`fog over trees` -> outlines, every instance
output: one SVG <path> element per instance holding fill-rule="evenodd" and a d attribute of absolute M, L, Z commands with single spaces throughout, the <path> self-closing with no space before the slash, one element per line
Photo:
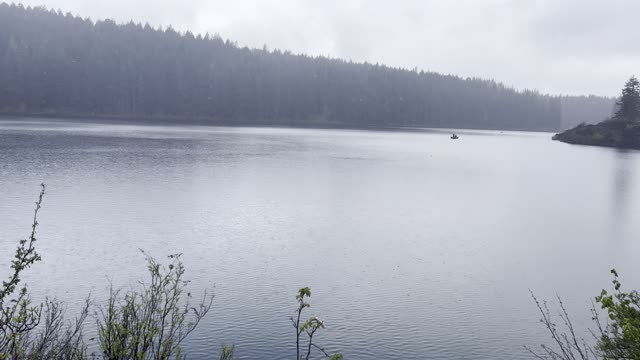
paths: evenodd
<path fill-rule="evenodd" d="M 393 68 L 377 64 L 359 63 L 323 57 L 312 57 L 274 50 L 241 47 L 216 35 L 197 35 L 132 23 L 118 24 L 110 20 L 95 22 L 58 11 L 1 3 L 0 8 L 0 113 L 19 115 L 75 116 L 97 116 L 170 121 L 195 121 L 211 124 L 374 127 L 446 127 L 531 130 L 556 130 L 584 122 L 596 122 L 611 114 L 616 99 L 596 97 L 573 97 L 545 95 L 534 91 L 518 91 L 493 80 L 469 79 L 429 72 Z"/>
<path fill-rule="evenodd" d="M 562 129 L 568 129 L 576 126 L 582 123 L 593 124 L 600 122 L 606 118 L 612 116 L 616 108 L 616 100 L 612 98 L 593 96 L 561 96 L 562 112 Z"/>

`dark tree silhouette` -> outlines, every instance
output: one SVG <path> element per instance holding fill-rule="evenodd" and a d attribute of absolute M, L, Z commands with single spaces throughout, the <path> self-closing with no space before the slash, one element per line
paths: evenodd
<path fill-rule="evenodd" d="M 636 77 L 632 76 L 626 83 L 622 91 L 622 95 L 620 99 L 616 104 L 618 108 L 613 118 L 617 120 L 634 121 L 640 121 L 640 83 Z"/>

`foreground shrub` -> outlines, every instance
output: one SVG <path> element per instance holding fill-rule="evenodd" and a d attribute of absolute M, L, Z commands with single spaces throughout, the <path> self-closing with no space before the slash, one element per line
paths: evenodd
<path fill-rule="evenodd" d="M 310 307 L 310 304 L 304 299 L 312 297 L 309 287 L 300 288 L 296 297 L 298 304 L 295 315 L 295 317 L 291 317 L 290 319 L 296 331 L 296 359 L 310 359 L 312 348 L 319 350 L 324 356 L 333 360 L 338 360 L 343 359 L 342 354 L 338 353 L 331 355 L 322 348 L 313 342 L 313 337 L 318 330 L 324 328 L 324 321 L 316 317 L 312 317 L 303 323 L 301 323 L 301 318 L 303 310 Z M 306 346 L 301 345 L 301 335 L 304 333 L 308 336 Z"/>
<path fill-rule="evenodd" d="M 640 360 L 640 294 L 635 290 L 624 292 L 615 269 L 612 269 L 614 290 L 610 292 L 603 289 L 600 295 L 595 298 L 595 302 L 607 313 L 607 320 L 603 323 L 600 318 L 598 310 L 594 304 L 591 309 L 592 317 L 596 330 L 589 330 L 592 342 L 588 341 L 578 336 L 564 304 L 558 296 L 560 309 L 558 316 L 561 321 L 560 327 L 554 322 L 546 301 L 541 302 L 532 294 L 533 298 L 541 314 L 540 322 L 545 326 L 553 341 L 551 345 L 541 344 L 539 350 L 525 347 L 532 355 L 539 359 L 583 360 L 592 359 L 629 359 Z"/>
<path fill-rule="evenodd" d="M 91 354 L 91 358 L 101 357 L 109 360 L 184 359 L 182 343 L 195 329 L 212 306 L 213 295 L 207 290 L 195 306 L 190 304 L 191 293 L 184 294 L 185 286 L 190 282 L 183 280 L 184 268 L 179 255 L 171 255 L 168 266 L 161 265 L 153 258 L 145 254 L 150 278 L 148 283 L 141 282 L 141 290 L 133 290 L 124 294 L 112 288 L 106 305 L 100 306 L 96 312 L 101 355 Z M 33 304 L 26 285 L 21 285 L 21 273 L 42 259 L 35 247 L 38 214 L 45 194 L 45 186 L 43 183 L 35 208 L 30 236 L 26 239 L 20 240 L 10 267 L 12 271 L 8 280 L 2 282 L 0 289 L 0 359 L 85 359 L 89 357 L 82 333 L 92 302 L 87 298 L 77 318 L 68 324 L 64 321 L 65 308 L 63 303 L 55 299 L 46 299 L 42 304 Z M 233 359 L 233 347 L 224 347 L 220 356 L 224 359 Z"/>
<path fill-rule="evenodd" d="M 43 303 L 34 305 L 26 285 L 19 287 L 21 273 L 42 259 L 36 250 L 37 217 L 45 194 L 45 185 L 41 183 L 41 190 L 35 208 L 30 236 L 26 239 L 20 240 L 11 265 L 11 273 L 7 281 L 3 281 L 0 290 L 0 360 L 62 359 L 67 360 L 79 360 L 100 358 L 111 360 L 162 360 L 186 358 L 182 344 L 212 308 L 213 296 L 211 289 L 205 290 L 201 298 L 193 305 L 191 292 L 185 292 L 189 281 L 184 280 L 185 269 L 181 260 L 181 254 L 169 255 L 169 264 L 163 265 L 142 251 L 146 259 L 149 278 L 146 282 L 140 282 L 140 289 L 123 292 L 112 287 L 107 302 L 95 308 L 100 354 L 88 354 L 88 348 L 84 341 L 82 334 L 90 309 L 94 306 L 88 297 L 77 318 L 67 324 L 64 319 L 65 308 L 63 303 L 55 299 L 46 299 Z M 319 350 L 323 355 L 334 360 L 342 359 L 342 355 L 338 353 L 331 355 L 313 342 L 313 336 L 319 329 L 324 328 L 324 321 L 314 317 L 301 324 L 301 312 L 310 306 L 304 299 L 311 296 L 310 288 L 302 288 L 296 297 L 298 304 L 296 320 L 291 319 L 296 329 L 297 360 L 302 359 L 300 337 L 304 332 L 308 337 L 305 359 L 310 359 L 312 348 Z M 222 346 L 218 355 L 212 358 L 220 360 L 237 360 L 234 346 Z"/>
<path fill-rule="evenodd" d="M 90 304 L 88 298 L 76 321 L 65 325 L 64 318 L 65 309 L 62 303 L 54 299 L 46 299 L 44 303 L 34 305 L 32 301 L 26 284 L 21 286 L 21 273 L 42 259 L 35 248 L 38 223 L 37 219 L 46 189 L 45 185 L 41 183 L 41 189 L 34 212 L 30 236 L 26 239 L 20 240 L 10 267 L 11 273 L 8 280 L 2 282 L 0 289 L 0 359 L 86 359 L 86 347 L 82 338 L 82 328 L 88 314 Z"/>
<path fill-rule="evenodd" d="M 602 309 L 608 313 L 609 322 L 605 328 L 599 327 L 598 349 L 603 354 L 604 358 L 611 359 L 640 359 L 640 294 L 635 290 L 624 292 L 621 290 L 621 286 L 616 270 L 612 268 L 614 291 L 610 293 L 604 289 L 596 299 L 596 302 L 600 304 Z"/>
<path fill-rule="evenodd" d="M 100 309 L 100 315 L 97 321 L 101 351 L 104 357 L 111 360 L 142 359 L 164 360 L 185 358 L 181 344 L 210 310 L 214 296 L 206 291 L 200 301 L 194 307 L 190 303 L 191 294 L 187 293 L 186 300 L 182 302 L 188 281 L 183 280 L 184 267 L 180 259 L 180 254 L 170 255 L 171 263 L 166 267 L 160 264 L 153 258 L 146 255 L 151 282 L 141 284 L 141 290 L 131 292 L 121 295 L 119 291 L 111 289 L 109 299 L 106 305 Z"/>

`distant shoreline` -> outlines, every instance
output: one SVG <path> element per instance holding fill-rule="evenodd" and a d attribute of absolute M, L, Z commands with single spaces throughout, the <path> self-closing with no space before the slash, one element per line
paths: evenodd
<path fill-rule="evenodd" d="M 134 115 L 130 116 L 114 115 L 88 114 L 66 113 L 30 113 L 0 112 L 0 121 L 12 118 L 17 119 L 26 119 L 56 121 L 66 121 L 71 120 L 96 124 L 124 124 L 178 126 L 209 126 L 232 127 L 259 127 L 282 128 L 317 129 L 371 130 L 388 131 L 419 131 L 431 129 L 446 130 L 475 130 L 498 131 L 556 133 L 560 129 L 544 129 L 505 127 L 506 128 L 493 127 L 433 126 L 361 126 L 360 127 L 336 122 L 297 122 L 289 120 L 275 121 L 270 119 L 261 121 L 229 120 L 188 116 L 144 116 Z"/>

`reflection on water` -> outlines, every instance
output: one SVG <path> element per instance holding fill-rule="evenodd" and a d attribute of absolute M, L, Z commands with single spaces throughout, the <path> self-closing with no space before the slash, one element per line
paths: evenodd
<path fill-rule="evenodd" d="M 640 163 L 639 153 L 569 145 L 550 141 L 550 134 L 473 131 L 455 131 L 463 136 L 456 142 L 449 140 L 450 131 L 367 131 L 112 125 L 15 121 L 0 123 L 0 253 L 10 253 L 16 240 L 25 236 L 39 182 L 47 182 L 48 192 L 40 220 L 40 248 L 44 259 L 25 277 L 38 297 L 57 296 L 70 302 L 71 311 L 90 291 L 98 301 L 106 296 L 108 283 L 133 284 L 145 270 L 139 247 L 157 256 L 181 251 L 194 290 L 215 283 L 214 310 L 188 345 L 190 358 L 201 358 L 217 351 L 220 343 L 234 343 L 243 358 L 290 359 L 295 347 L 288 318 L 295 306 L 295 289 L 309 285 L 313 292 L 311 314 L 324 316 L 328 327 L 317 340 L 353 359 L 401 358 L 406 359 L 528 359 L 522 347 L 547 341 L 528 291 L 532 288 L 540 298 L 551 298 L 560 292 L 581 329 L 589 325 L 589 300 L 609 283 L 608 269 L 616 266 L 629 286 L 640 287 L 640 266 L 633 256 L 639 253 L 640 199 L 633 176 Z"/>
<path fill-rule="evenodd" d="M 630 213 L 630 205 L 629 201 L 633 199 L 632 195 L 634 190 L 635 184 L 633 180 L 634 172 L 634 166 L 638 166 L 634 159 L 638 156 L 638 151 L 624 150 L 615 150 L 615 165 L 613 187 L 613 195 L 611 203 L 613 208 L 612 215 L 612 229 L 615 238 L 621 236 L 621 229 L 625 229 L 629 226 L 628 221 L 633 221 Z"/>

